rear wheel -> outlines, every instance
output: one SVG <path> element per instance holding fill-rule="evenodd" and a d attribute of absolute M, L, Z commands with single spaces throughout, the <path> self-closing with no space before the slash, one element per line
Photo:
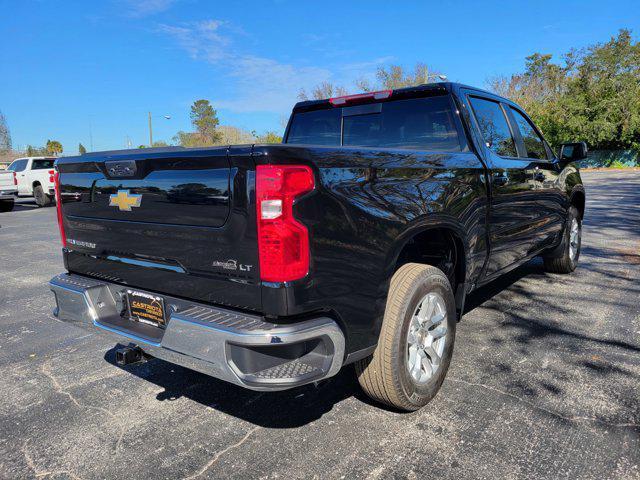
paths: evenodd
<path fill-rule="evenodd" d="M 36 203 L 39 207 L 43 207 L 48 206 L 51 202 L 51 197 L 45 193 L 41 185 L 34 186 L 34 196 Z"/>
<path fill-rule="evenodd" d="M 355 367 L 360 385 L 371 398 L 398 409 L 409 411 L 417 410 L 428 403 L 437 393 L 446 375 L 452 356 L 456 324 L 454 295 L 446 275 L 434 266 L 410 263 L 402 266 L 392 278 L 378 345 L 373 355 L 356 363 Z"/>
<path fill-rule="evenodd" d="M 545 269 L 550 272 L 557 273 L 570 273 L 574 271 L 577 266 L 581 248 L 581 243 L 582 223 L 578 212 L 576 208 L 572 206 L 569 210 L 561 244 L 557 249 L 543 257 Z"/>
<path fill-rule="evenodd" d="M 13 210 L 14 208 L 15 203 L 13 199 L 9 200 L 4 200 L 0 201 L 0 212 L 8 212 Z"/>

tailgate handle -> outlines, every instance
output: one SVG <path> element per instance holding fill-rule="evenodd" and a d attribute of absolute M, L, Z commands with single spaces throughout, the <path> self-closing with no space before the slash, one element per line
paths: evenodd
<path fill-rule="evenodd" d="M 124 160 L 122 161 L 111 161 L 105 162 L 105 167 L 109 176 L 112 177 L 130 177 L 135 176 L 137 170 L 137 166 L 135 160 Z"/>

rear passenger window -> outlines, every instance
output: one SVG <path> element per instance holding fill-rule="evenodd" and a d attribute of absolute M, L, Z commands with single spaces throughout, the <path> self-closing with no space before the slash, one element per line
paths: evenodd
<path fill-rule="evenodd" d="M 542 138 L 537 133 L 527 118 L 526 118 L 517 110 L 511 108 L 511 110 L 522 137 L 527 153 L 527 158 L 540 159 L 547 159 L 547 153 Z"/>
<path fill-rule="evenodd" d="M 470 101 L 481 131 L 484 140 L 490 150 L 500 156 L 511 157 L 516 157 L 517 154 L 514 140 L 511 133 L 504 113 L 499 103 L 492 101 L 471 96 Z"/>

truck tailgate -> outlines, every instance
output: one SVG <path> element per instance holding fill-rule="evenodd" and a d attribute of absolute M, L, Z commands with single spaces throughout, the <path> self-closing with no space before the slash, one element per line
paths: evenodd
<path fill-rule="evenodd" d="M 251 147 L 217 147 L 202 149 L 147 149 L 140 151 L 107 152 L 60 159 L 58 164 L 63 222 L 66 239 L 65 257 L 69 271 L 147 290 L 254 310 L 260 310 L 255 212 L 251 197 L 254 186 Z"/>
<path fill-rule="evenodd" d="M 0 171 L 0 190 L 13 190 L 16 188 L 14 182 L 14 173 L 10 171 Z"/>

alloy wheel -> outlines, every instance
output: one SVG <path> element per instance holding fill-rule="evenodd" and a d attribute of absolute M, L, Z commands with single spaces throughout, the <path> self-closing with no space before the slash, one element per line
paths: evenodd
<path fill-rule="evenodd" d="M 425 384 L 436 374 L 442 362 L 442 358 L 447 339 L 448 328 L 446 304 L 443 297 L 435 292 L 430 292 L 421 300 L 415 310 L 411 319 L 407 335 L 407 368 L 412 379 L 418 384 Z"/>
<path fill-rule="evenodd" d="M 580 229 L 578 221 L 576 218 L 573 218 L 571 223 L 569 239 L 569 255 L 571 260 L 575 261 L 580 244 Z"/>

